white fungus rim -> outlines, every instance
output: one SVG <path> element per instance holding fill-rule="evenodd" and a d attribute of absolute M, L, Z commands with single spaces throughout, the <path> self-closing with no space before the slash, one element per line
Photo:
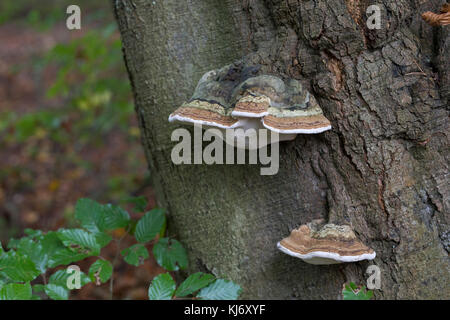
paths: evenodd
<path fill-rule="evenodd" d="M 217 122 L 201 120 L 196 120 L 178 115 L 170 115 L 169 118 L 169 122 L 173 122 L 178 121 L 183 122 L 187 122 L 195 124 L 199 124 L 208 126 L 212 126 L 224 129 L 231 129 L 235 128 L 239 125 L 239 121 L 230 126 L 226 126 L 218 123 Z"/>
<path fill-rule="evenodd" d="M 269 114 L 268 111 L 267 111 L 260 113 L 256 113 L 240 111 L 232 111 L 231 116 L 241 117 L 258 118 L 266 116 Z"/>
<path fill-rule="evenodd" d="M 277 245 L 278 249 L 284 253 L 294 257 L 299 258 L 306 262 L 315 258 L 323 258 L 333 260 L 337 262 L 355 262 L 363 260 L 373 260 L 376 256 L 376 252 L 370 253 L 366 253 L 361 255 L 353 256 L 342 256 L 337 253 L 328 252 L 320 251 L 315 251 L 305 254 L 301 254 L 290 250 L 283 246 L 278 241 Z"/>
<path fill-rule="evenodd" d="M 294 133 L 303 134 L 310 134 L 321 133 L 332 129 L 331 125 L 324 127 L 317 128 L 311 129 L 291 129 L 285 130 L 272 127 L 268 125 L 264 122 L 264 119 L 262 119 L 262 124 L 263 122 L 264 127 L 272 131 L 285 134 L 296 134 Z"/>

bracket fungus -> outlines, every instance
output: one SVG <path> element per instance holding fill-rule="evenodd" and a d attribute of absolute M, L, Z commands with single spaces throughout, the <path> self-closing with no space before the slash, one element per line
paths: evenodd
<path fill-rule="evenodd" d="M 446 3 L 442 7 L 440 11 L 441 12 L 440 14 L 436 14 L 432 12 L 428 11 L 423 13 L 422 15 L 422 19 L 432 26 L 442 26 L 449 25 L 450 23 L 450 4 Z"/>
<path fill-rule="evenodd" d="M 321 223 L 313 222 L 293 230 L 289 237 L 282 239 L 277 245 L 278 249 L 287 254 L 301 259 L 309 264 L 322 265 L 334 264 L 348 262 L 355 262 L 363 260 L 370 260 L 374 259 L 376 255 L 375 251 L 369 248 L 359 241 L 350 226 L 344 225 L 326 224 L 321 227 Z"/>
<path fill-rule="evenodd" d="M 245 145 L 246 149 L 260 148 L 269 143 L 294 139 L 297 134 L 310 134 L 319 133 L 331 129 L 331 123 L 324 115 L 314 96 L 304 89 L 300 82 L 294 79 L 283 79 L 273 75 L 261 74 L 259 66 L 247 66 L 242 60 L 222 68 L 205 73 L 199 81 L 191 99 L 182 105 L 169 116 L 169 122 L 179 122 L 219 128 L 222 132 L 227 129 L 234 129 L 236 139 L 246 133 L 248 129 L 255 129 L 253 132 L 266 128 L 269 132 L 267 142 L 258 140 L 258 145 Z M 277 140 L 272 139 L 271 132 L 276 132 Z M 235 129 L 244 129 L 239 131 Z"/>

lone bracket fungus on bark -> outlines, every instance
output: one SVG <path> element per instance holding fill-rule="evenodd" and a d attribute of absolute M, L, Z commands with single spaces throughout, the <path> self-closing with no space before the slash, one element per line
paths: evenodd
<path fill-rule="evenodd" d="M 291 232 L 290 236 L 278 242 L 277 247 L 283 252 L 294 257 L 299 258 L 308 263 L 318 265 L 324 265 L 341 263 L 346 262 L 355 262 L 363 260 L 370 260 L 374 259 L 376 255 L 375 251 L 369 248 L 359 241 L 350 226 L 344 225 L 326 224 L 321 227 L 321 224 L 314 221 L 295 229 Z"/>
<path fill-rule="evenodd" d="M 235 145 L 237 139 L 244 136 L 249 138 L 253 134 L 257 134 L 259 129 L 268 129 L 267 142 L 258 140 L 258 145 L 249 145 L 248 141 L 253 139 L 246 139 L 245 148 L 250 149 L 263 147 L 269 143 L 294 139 L 297 134 L 310 134 L 319 133 L 331 129 L 330 121 L 325 117 L 315 98 L 295 79 L 282 79 L 273 75 L 261 74 L 259 66 L 247 66 L 244 62 L 239 61 L 225 67 L 205 73 L 199 81 L 191 99 L 173 112 L 169 117 L 169 121 L 203 125 L 207 127 L 217 127 L 225 138 L 225 129 L 233 129 L 232 141 L 224 140 Z M 279 133 L 278 139 L 273 139 L 271 132 Z"/>

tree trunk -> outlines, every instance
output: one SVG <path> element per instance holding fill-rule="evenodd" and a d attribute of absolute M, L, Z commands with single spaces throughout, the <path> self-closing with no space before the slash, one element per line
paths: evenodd
<path fill-rule="evenodd" d="M 133 88 L 144 146 L 160 204 L 168 209 L 172 233 L 185 244 L 190 257 L 190 271 L 207 271 L 235 281 L 244 288 L 242 298 L 281 299 L 339 299 L 344 282 L 366 283 L 365 269 L 373 263 L 381 269 L 381 289 L 374 292 L 377 299 L 411 299 L 450 298 L 450 267 L 448 254 L 450 247 L 448 161 L 448 104 L 450 93 L 449 27 L 432 27 L 421 21 L 420 14 L 428 9 L 438 13 L 442 1 L 400 0 L 378 0 L 381 11 L 381 30 L 371 30 L 366 27 L 366 9 L 373 1 L 366 0 L 114 0 L 114 6 L 123 41 L 125 59 Z M 168 115 L 189 98 L 202 74 L 230 63 L 252 52 L 258 52 L 264 65 L 276 75 L 299 79 L 315 96 L 334 129 L 318 135 L 298 135 L 294 141 L 280 143 L 280 169 L 277 175 L 261 177 L 259 165 L 174 165 L 171 160 L 171 132 L 180 125 L 168 124 Z M 351 225 L 360 239 L 378 253 L 374 261 L 326 266 L 310 265 L 277 251 L 276 243 L 300 225 L 321 217 L 332 223 Z"/>

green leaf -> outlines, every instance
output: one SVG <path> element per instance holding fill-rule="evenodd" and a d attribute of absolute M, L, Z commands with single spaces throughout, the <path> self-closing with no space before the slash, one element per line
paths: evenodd
<path fill-rule="evenodd" d="M 15 239 L 13 238 L 9 240 L 7 247 L 9 249 L 16 249 L 19 243 L 20 239 Z"/>
<path fill-rule="evenodd" d="M 168 272 L 164 274 L 161 274 L 155 277 L 151 283 L 148 292 L 149 300 L 171 300 L 172 297 L 175 291 L 176 286 L 175 282 Z"/>
<path fill-rule="evenodd" d="M 7 277 L 1 274 L 0 275 L 0 288 L 9 282 L 10 282 L 9 278 L 8 280 Z"/>
<path fill-rule="evenodd" d="M 80 222 L 82 227 L 93 233 L 95 233 L 127 227 L 130 220 L 128 212 L 118 206 L 116 206 L 109 204 L 104 205 L 89 199 L 79 199 L 75 207 L 75 216 Z"/>
<path fill-rule="evenodd" d="M 98 227 L 98 222 L 101 218 L 102 212 L 102 205 L 90 199 L 85 199 L 83 198 L 78 200 L 75 206 L 75 218 L 80 221 L 82 227 L 93 233 L 101 231 Z"/>
<path fill-rule="evenodd" d="M 175 296 L 180 297 L 184 297 L 190 295 L 199 290 L 207 286 L 216 279 L 213 275 L 200 272 L 191 275 L 183 282 L 181 284 L 175 292 Z"/>
<path fill-rule="evenodd" d="M 34 263 L 40 272 L 40 273 L 44 273 L 46 269 L 49 257 L 47 253 L 44 250 L 43 246 L 38 242 L 36 242 L 29 238 L 25 237 L 18 241 L 16 248 L 18 253 L 31 259 Z"/>
<path fill-rule="evenodd" d="M 101 232 L 99 233 L 95 233 L 94 235 L 95 237 L 97 242 L 100 246 L 102 248 L 108 245 L 112 239 L 112 237 L 105 233 Z"/>
<path fill-rule="evenodd" d="M 70 264 L 74 262 L 80 261 L 88 257 L 93 255 L 94 254 L 90 254 L 78 253 L 68 248 L 63 248 L 57 250 L 53 252 L 48 264 L 49 267 L 52 268 L 56 267 L 60 265 L 66 265 Z"/>
<path fill-rule="evenodd" d="M 62 242 L 58 237 L 58 233 L 54 231 L 50 231 L 40 237 L 39 236 L 39 241 L 43 248 L 44 252 L 48 254 L 50 259 L 53 253 L 60 249 L 65 248 L 65 247 Z"/>
<path fill-rule="evenodd" d="M 32 290 L 34 293 L 43 292 L 44 292 L 45 288 L 45 285 L 43 284 L 36 284 L 32 286 Z"/>
<path fill-rule="evenodd" d="M 240 286 L 231 281 L 226 280 L 222 279 L 219 279 L 214 282 L 208 286 L 202 289 L 197 295 L 198 298 L 206 300 L 237 300 L 242 290 Z"/>
<path fill-rule="evenodd" d="M 153 209 L 145 214 L 138 222 L 136 226 L 135 232 L 135 236 L 138 242 L 144 243 L 149 241 L 155 238 L 157 234 L 159 234 L 165 223 L 165 217 L 164 210 L 160 209 Z"/>
<path fill-rule="evenodd" d="M 65 246 L 70 248 L 74 251 L 78 253 L 97 255 L 99 255 L 101 247 L 97 240 L 96 236 L 84 230 L 80 229 L 59 229 L 58 232 L 58 236 Z"/>
<path fill-rule="evenodd" d="M 60 239 L 60 236 L 59 232 L 50 231 L 41 237 L 40 242 L 42 246 L 45 253 L 49 256 L 47 265 L 51 268 L 61 265 L 65 265 L 82 260 L 88 257 L 93 254 L 86 254 L 82 252 L 77 252 L 74 250 L 67 248 Z"/>
<path fill-rule="evenodd" d="M 98 227 L 101 231 L 114 230 L 119 228 L 123 228 L 127 227 L 130 220 L 130 216 L 129 216 L 128 212 L 118 206 L 114 206 L 110 204 L 102 206 L 101 214 L 97 221 Z"/>
<path fill-rule="evenodd" d="M 153 253 L 158 264 L 164 268 L 169 271 L 176 271 L 180 269 L 185 269 L 188 264 L 188 259 L 187 254 L 185 250 L 181 244 L 177 240 L 166 238 L 162 238 L 154 245 L 153 249 Z"/>
<path fill-rule="evenodd" d="M 124 260 L 128 263 L 135 266 L 138 266 L 144 263 L 144 260 L 148 258 L 149 254 L 147 248 L 142 244 L 137 244 L 132 246 L 121 251 L 121 253 L 124 257 Z"/>
<path fill-rule="evenodd" d="M 69 290 L 65 287 L 50 283 L 50 284 L 45 285 L 44 291 L 51 299 L 56 300 L 68 300 L 69 296 Z"/>
<path fill-rule="evenodd" d="M 1 243 L 0 241 L 0 256 L 3 255 L 4 251 Z"/>
<path fill-rule="evenodd" d="M 31 299 L 32 295 L 32 289 L 30 283 L 24 283 L 26 284 L 11 283 L 4 286 L 0 289 L 0 300 L 27 300 Z"/>
<path fill-rule="evenodd" d="M 342 292 L 344 301 L 345 300 L 370 300 L 373 296 L 373 291 L 371 290 L 366 290 L 366 289 L 365 285 L 360 288 L 358 288 L 353 282 L 349 282 L 351 283 L 345 285 L 345 287 Z"/>
<path fill-rule="evenodd" d="M 29 258 L 16 253 L 11 250 L 4 254 L 0 258 L 0 273 L 4 274 L 9 278 L 14 281 L 23 282 L 27 282 L 31 281 L 40 275 L 40 271 L 36 267 L 33 261 Z"/>
<path fill-rule="evenodd" d="M 98 285 L 99 285 L 108 281 L 111 276 L 113 271 L 113 267 L 111 263 L 109 261 L 100 259 L 98 260 L 92 264 L 89 270 L 89 276 L 92 282 Z"/>
<path fill-rule="evenodd" d="M 40 230 L 36 230 L 28 228 L 27 227 L 24 231 L 24 233 L 31 237 L 32 238 L 36 238 L 40 236 L 42 236 L 42 231 Z"/>
<path fill-rule="evenodd" d="M 68 274 L 67 269 L 63 269 L 57 271 L 50 276 L 49 280 L 49 284 L 53 284 L 59 286 L 61 286 L 66 289 L 70 289 L 67 286 L 67 281 L 70 276 L 74 274 L 73 273 L 69 273 Z M 80 285 L 83 286 L 91 282 L 91 279 L 84 273 L 80 271 Z"/>
<path fill-rule="evenodd" d="M 124 203 L 130 203 L 134 205 L 134 210 L 138 212 L 143 212 L 147 206 L 148 202 L 145 196 L 140 196 L 138 197 L 130 197 L 122 200 L 121 202 Z"/>

